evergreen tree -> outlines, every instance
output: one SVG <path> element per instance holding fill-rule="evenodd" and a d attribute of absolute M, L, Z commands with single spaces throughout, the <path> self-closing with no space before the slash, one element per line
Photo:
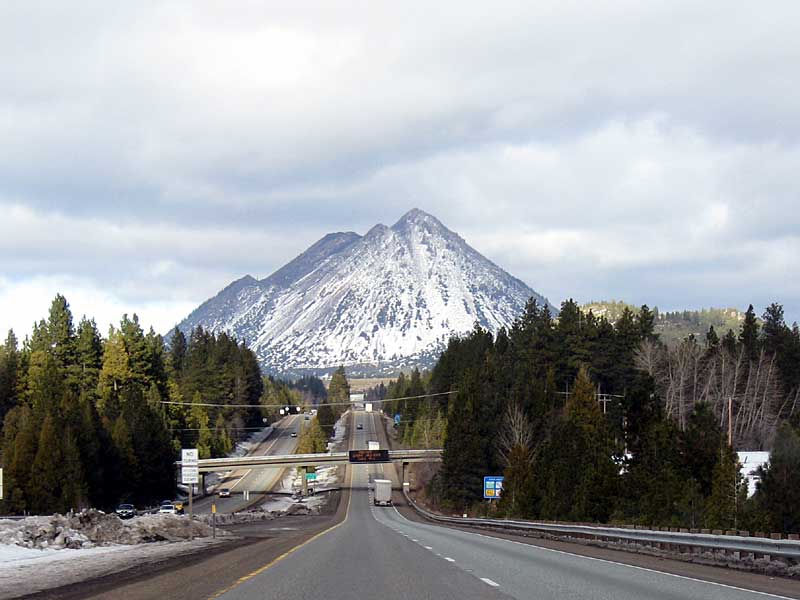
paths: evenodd
<path fill-rule="evenodd" d="M 543 473 L 542 515 L 547 518 L 562 519 L 606 521 L 611 514 L 618 482 L 618 469 L 613 461 L 614 450 L 613 443 L 595 397 L 594 387 L 585 368 L 581 368 L 576 378 L 574 387 L 567 401 L 565 417 L 557 423 L 551 440 L 540 463 Z"/>
<path fill-rule="evenodd" d="M 489 472 L 483 448 L 477 415 L 477 405 L 480 401 L 481 393 L 480 386 L 477 376 L 471 372 L 465 372 L 459 385 L 459 392 L 456 398 L 450 400 L 447 424 L 447 436 L 444 443 L 441 473 L 445 491 L 444 500 L 451 506 L 457 509 L 463 509 L 471 505 L 482 497 L 483 476 Z"/>
<path fill-rule="evenodd" d="M 98 382 L 98 389 L 99 399 L 98 404 L 101 414 L 108 415 L 113 421 L 118 413 L 118 405 L 122 387 L 128 384 L 132 377 L 129 359 L 122 334 L 112 327 L 109 332 L 109 336 L 104 345 L 103 360 Z"/>
<path fill-rule="evenodd" d="M 197 430 L 197 437 L 196 446 L 200 458 L 211 458 L 212 436 L 209 426 L 209 417 L 207 412 L 204 407 L 200 405 L 202 399 L 199 392 L 196 392 L 193 398 L 188 423 L 190 427 Z"/>
<path fill-rule="evenodd" d="M 46 328 L 48 343 L 49 347 L 48 351 L 53 357 L 58 368 L 62 370 L 66 378 L 67 385 L 74 386 L 78 385 L 78 377 L 76 355 L 76 340 L 73 319 L 68 303 L 62 295 L 58 294 L 52 302 Z"/>
<path fill-rule="evenodd" d="M 7 412 L 17 405 L 18 401 L 19 381 L 20 357 L 17 340 L 13 330 L 9 330 L 4 344 L 0 346 L 0 426 L 2 426 L 3 420 Z"/>
<path fill-rule="evenodd" d="M 768 467 L 760 469 L 760 481 L 757 488 L 756 501 L 772 531 L 790 533 L 800 533 L 800 436 L 789 424 L 783 424 L 778 430 Z"/>
<path fill-rule="evenodd" d="M 126 420 L 123 415 L 119 415 L 114 422 L 111 436 L 116 454 L 119 460 L 118 473 L 120 501 L 128 501 L 133 498 L 139 485 L 139 466 L 130 430 Z"/>
<path fill-rule="evenodd" d="M 726 530 L 731 529 L 738 530 L 741 517 L 747 497 L 747 484 L 740 472 L 737 455 L 729 446 L 723 445 L 719 452 L 719 459 L 713 469 L 712 476 L 712 488 L 710 497 L 708 498 L 705 519 L 707 528 Z"/>
<path fill-rule="evenodd" d="M 735 334 L 732 329 L 729 329 L 725 336 L 723 338 L 721 342 L 721 347 L 731 355 L 734 356 L 736 355 L 738 347 L 738 342 Z"/>
<path fill-rule="evenodd" d="M 713 325 L 710 325 L 708 330 L 706 334 L 706 348 L 710 351 L 716 350 L 719 346 L 719 338 L 717 334 Z"/>
<path fill-rule="evenodd" d="M 658 336 L 655 332 L 655 313 L 646 305 L 642 305 L 636 320 L 639 331 L 639 339 L 642 340 L 649 339 L 647 340 L 658 341 Z"/>
<path fill-rule="evenodd" d="M 759 326 L 756 318 L 754 309 L 752 303 L 748 308 L 741 326 L 739 337 L 739 341 L 742 345 L 746 355 L 750 361 L 757 361 L 761 348 L 759 337 Z"/>
<path fill-rule="evenodd" d="M 100 370 L 102 366 L 102 357 L 103 349 L 101 337 L 94 321 L 84 317 L 78 327 L 76 339 L 76 364 L 79 370 L 78 380 L 81 393 L 96 394 L 99 378 Z"/>
<path fill-rule="evenodd" d="M 47 414 L 43 421 L 35 455 L 31 469 L 31 508 L 39 514 L 44 514 L 52 512 L 64 512 L 66 499 L 63 494 L 61 469 L 63 458 L 59 434 L 56 428 L 52 415 Z"/>
<path fill-rule="evenodd" d="M 687 428 L 680 437 L 681 453 L 683 457 L 684 467 L 688 476 L 695 480 L 698 484 L 703 497 L 708 497 L 712 491 L 713 470 L 719 459 L 719 450 L 722 446 L 724 441 L 718 422 L 711 409 L 707 404 L 697 404 L 688 420 Z"/>

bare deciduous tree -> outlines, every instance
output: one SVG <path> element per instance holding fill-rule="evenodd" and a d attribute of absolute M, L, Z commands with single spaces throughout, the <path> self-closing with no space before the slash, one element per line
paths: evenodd
<path fill-rule="evenodd" d="M 711 406 L 723 429 L 727 429 L 729 404 L 733 409 L 732 415 L 734 442 L 738 447 L 762 448 L 770 443 L 780 413 L 793 410 L 798 398 L 782 398 L 774 356 L 762 352 L 757 359 L 750 362 L 743 351 L 732 353 L 722 348 L 709 352 L 690 339 L 671 349 L 645 340 L 635 354 L 636 366 L 653 377 L 663 402 L 666 415 L 674 420 L 682 430 L 686 427 L 688 417 L 696 404 L 704 402 Z"/>
<path fill-rule="evenodd" d="M 531 451 L 534 439 L 533 427 L 526 413 L 517 402 L 508 404 L 504 413 L 502 426 L 500 427 L 496 444 L 499 454 L 508 466 L 511 462 L 511 456 L 515 451 L 524 450 L 532 463 L 534 455 Z"/>

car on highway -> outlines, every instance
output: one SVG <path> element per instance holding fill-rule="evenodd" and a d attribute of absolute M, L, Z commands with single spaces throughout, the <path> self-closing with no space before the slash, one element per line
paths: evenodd
<path fill-rule="evenodd" d="M 174 500 L 172 503 L 175 507 L 177 514 L 184 514 L 185 510 L 184 509 L 184 504 L 183 500 Z"/>
<path fill-rule="evenodd" d="M 291 431 L 291 436 L 292 438 L 296 438 L 298 434 L 296 434 L 298 433 L 293 431 L 292 433 Z"/>
<path fill-rule="evenodd" d="M 120 519 L 126 519 L 133 518 L 137 514 L 134 506 L 130 504 L 120 504 L 115 511 L 115 512 Z"/>
<path fill-rule="evenodd" d="M 359 423 L 358 425 L 357 423 L 356 429 L 359 430 L 363 430 L 363 424 Z"/>
<path fill-rule="evenodd" d="M 178 514 L 174 504 L 163 504 L 159 507 L 158 514 L 174 514 L 174 515 Z"/>
<path fill-rule="evenodd" d="M 218 492 L 218 497 L 221 498 L 230 498 L 231 496 L 231 492 L 229 488 L 221 488 Z"/>

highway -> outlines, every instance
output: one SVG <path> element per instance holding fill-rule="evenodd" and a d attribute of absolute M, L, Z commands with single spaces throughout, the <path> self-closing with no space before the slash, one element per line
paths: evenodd
<path fill-rule="evenodd" d="M 551 599 L 668 600 L 698 599 L 721 600 L 750 600 L 781 597 L 614 562 L 406 519 L 394 508 L 372 507 L 368 484 L 371 479 L 385 477 L 398 481 L 392 465 L 357 465 L 349 468 L 352 488 L 346 519 L 246 576 L 215 597 L 231 600 L 245 600 L 261 598 L 348 600 L 359 597 L 385 600 L 427 598 L 439 600 L 481 598 Z M 367 439 L 376 439 L 377 416 L 358 411 L 353 417 L 354 424 L 362 423 L 364 430 L 352 429 L 350 448 L 365 448 Z"/>
<path fill-rule="evenodd" d="M 218 484 L 218 488 L 228 487 L 232 494 L 230 498 L 219 498 L 214 494 L 194 502 L 193 510 L 195 514 L 211 513 L 211 503 L 216 503 L 218 512 L 225 513 L 243 510 L 259 496 L 268 491 L 278 482 L 282 472 L 283 468 L 265 468 L 261 469 L 240 469 L 233 472 Z M 290 415 L 273 424 L 273 433 L 253 450 L 252 454 L 256 455 L 279 454 L 294 454 L 298 439 L 290 436 L 292 432 L 299 434 L 304 419 L 303 415 Z M 247 490 L 251 492 L 250 500 L 245 500 L 243 492 Z M 186 507 L 188 512 L 188 503 Z"/>

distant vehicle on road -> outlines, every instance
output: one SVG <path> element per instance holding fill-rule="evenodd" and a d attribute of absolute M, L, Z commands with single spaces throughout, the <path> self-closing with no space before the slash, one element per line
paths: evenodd
<path fill-rule="evenodd" d="M 181 500 L 174 500 L 172 503 L 175 507 L 177 514 L 184 514 L 184 502 Z"/>
<path fill-rule="evenodd" d="M 295 431 L 291 432 L 291 436 L 292 438 L 296 438 L 297 436 L 297 432 L 293 432 Z"/>
<path fill-rule="evenodd" d="M 120 504 L 117 508 L 115 512 L 120 519 L 126 519 L 133 518 L 137 514 L 134 506 L 130 504 Z"/>
<path fill-rule="evenodd" d="M 380 449 L 380 445 L 378 441 L 369 441 L 367 442 L 368 446 L 368 450 L 378 450 Z"/>
<path fill-rule="evenodd" d="M 356 427 L 357 430 L 363 430 L 363 425 L 364 424 L 358 423 Z"/>
<path fill-rule="evenodd" d="M 218 497 L 223 498 L 230 498 L 231 496 L 231 492 L 229 488 L 221 488 L 218 492 Z"/>
<path fill-rule="evenodd" d="M 391 497 L 392 491 L 392 484 L 391 480 L 381 479 L 376 479 L 374 482 L 374 499 L 373 501 L 375 506 L 390 506 L 392 503 Z"/>
<path fill-rule="evenodd" d="M 158 512 L 160 514 L 177 514 L 177 510 L 173 504 L 162 504 L 159 509 Z"/>

